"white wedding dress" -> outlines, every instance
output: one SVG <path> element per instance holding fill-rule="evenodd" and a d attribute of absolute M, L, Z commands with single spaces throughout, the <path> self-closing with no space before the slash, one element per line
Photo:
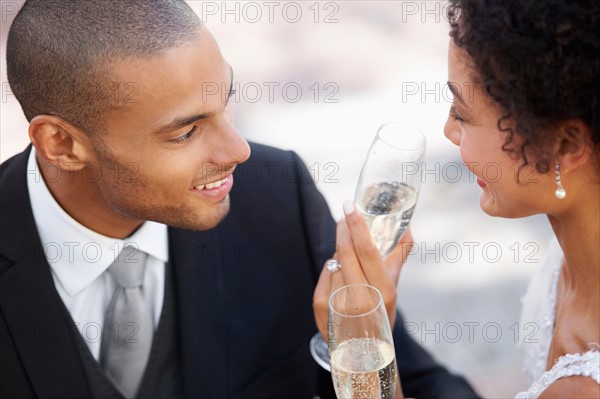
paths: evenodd
<path fill-rule="evenodd" d="M 561 249 L 556 239 L 554 239 L 551 246 L 546 262 L 533 277 L 522 300 L 523 306 L 520 323 L 520 328 L 531 333 L 518 343 L 523 356 L 524 370 L 528 375 L 531 385 L 527 391 L 518 393 L 516 398 L 536 398 L 555 381 L 563 377 L 572 376 L 584 376 L 592 378 L 600 385 L 600 356 L 598 343 L 589 343 L 590 350 L 584 353 L 568 354 L 559 358 L 556 363 L 550 370 L 546 371 L 547 360 L 554 327 L 557 288 L 563 256 Z"/>

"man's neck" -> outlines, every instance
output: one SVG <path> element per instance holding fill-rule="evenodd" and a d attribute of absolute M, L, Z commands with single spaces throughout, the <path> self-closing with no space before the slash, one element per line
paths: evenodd
<path fill-rule="evenodd" d="M 53 178 L 49 175 L 57 170 L 50 166 L 50 162 L 36 154 L 37 163 L 48 189 L 61 208 L 80 224 L 91 230 L 108 237 L 123 238 L 130 236 L 142 225 L 143 221 L 130 218 L 119 214 L 108 206 L 98 185 L 85 177 L 83 170 L 77 171 L 66 171 L 62 170 L 60 178 Z"/>

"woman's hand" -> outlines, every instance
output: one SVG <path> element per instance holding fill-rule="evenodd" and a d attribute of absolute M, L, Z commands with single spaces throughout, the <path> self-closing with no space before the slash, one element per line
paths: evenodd
<path fill-rule="evenodd" d="M 396 316 L 396 301 L 397 297 L 396 288 L 399 277 L 400 271 L 413 245 L 413 240 L 410 230 L 407 230 L 399 243 L 384 261 L 380 255 L 372 239 L 365 221 L 352 202 L 345 202 L 344 207 L 345 217 L 337 225 L 336 252 L 333 257 L 340 262 L 341 268 L 335 272 L 331 272 L 323 267 L 313 298 L 313 308 L 318 328 L 323 337 L 327 340 L 328 301 L 332 292 L 345 285 L 354 284 L 368 284 L 378 288 L 382 295 L 387 312 L 391 327 L 393 328 Z"/>

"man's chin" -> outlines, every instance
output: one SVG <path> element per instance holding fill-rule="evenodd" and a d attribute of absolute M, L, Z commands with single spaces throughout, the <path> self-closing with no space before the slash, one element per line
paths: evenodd
<path fill-rule="evenodd" d="M 114 207 L 115 212 L 127 217 L 139 220 L 153 221 L 159 223 L 175 228 L 197 231 L 203 231 L 215 228 L 228 215 L 230 208 L 230 202 L 228 197 L 218 204 L 213 205 L 210 209 L 199 209 L 195 207 L 183 206 L 185 207 L 169 207 L 161 208 L 156 206 L 152 207 L 147 206 L 142 209 L 134 209 L 122 207 L 118 208 Z"/>
<path fill-rule="evenodd" d="M 160 222 L 172 227 L 182 229 L 197 231 L 201 231 L 210 230 L 216 227 L 220 223 L 221 223 L 228 214 L 230 209 L 229 202 L 228 200 L 227 202 L 209 214 L 191 214 L 194 216 L 189 216 L 177 218 L 177 220 L 170 220 L 167 222 Z"/>

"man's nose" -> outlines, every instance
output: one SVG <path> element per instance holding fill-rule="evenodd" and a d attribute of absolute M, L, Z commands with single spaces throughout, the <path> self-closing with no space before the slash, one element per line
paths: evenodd
<path fill-rule="evenodd" d="M 211 154 L 214 162 L 233 165 L 245 162 L 250 157 L 250 148 L 247 142 L 240 134 L 230 121 L 224 118 L 220 122 L 218 127 L 219 133 L 214 137 L 218 137 L 218 143 L 215 143 L 214 149 Z"/>

